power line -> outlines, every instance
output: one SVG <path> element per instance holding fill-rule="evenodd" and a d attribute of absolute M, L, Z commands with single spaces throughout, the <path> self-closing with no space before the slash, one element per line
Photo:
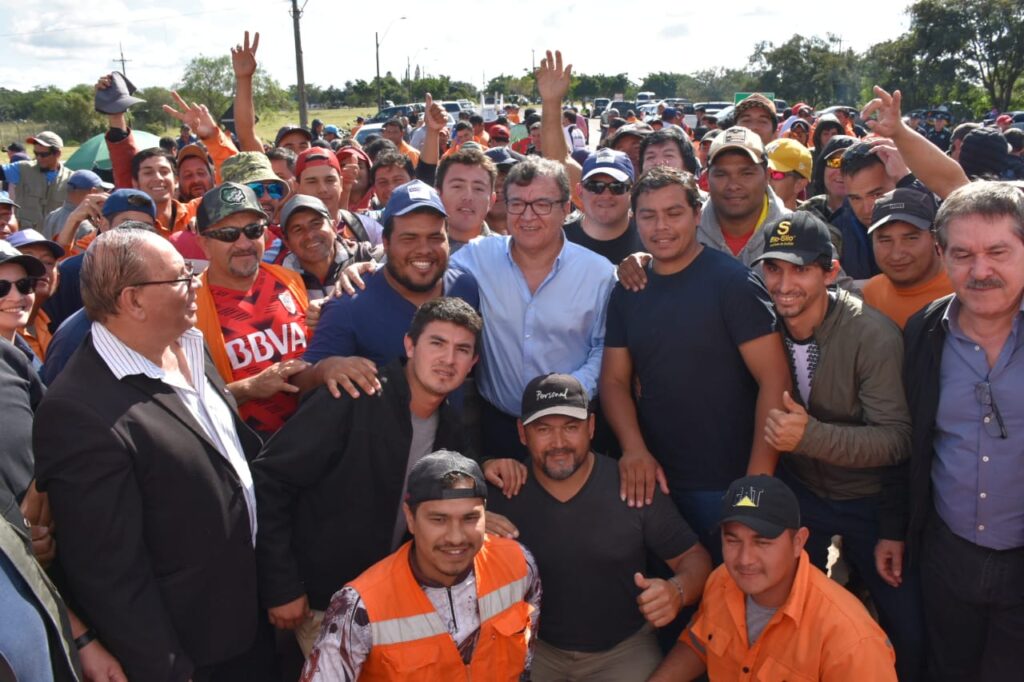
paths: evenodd
<path fill-rule="evenodd" d="M 120 58 L 114 58 L 112 61 L 116 63 L 119 62 L 122 67 L 121 73 L 127 78 L 126 68 L 125 63 L 132 60 L 125 58 L 123 48 L 123 44 L 119 43 Z"/>

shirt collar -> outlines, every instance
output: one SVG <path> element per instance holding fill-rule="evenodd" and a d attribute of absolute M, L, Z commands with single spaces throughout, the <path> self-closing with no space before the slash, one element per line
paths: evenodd
<path fill-rule="evenodd" d="M 562 245 L 552 267 L 552 273 L 557 271 L 559 267 L 569 243 L 569 240 L 565 238 L 564 233 L 561 235 Z M 516 267 L 518 266 L 513 257 L 511 251 L 513 240 L 511 236 L 506 235 L 501 237 L 505 240 L 505 249 L 506 255 L 510 263 Z"/>
<path fill-rule="evenodd" d="M 93 321 L 91 327 L 95 348 L 118 381 L 129 375 L 142 375 L 155 380 L 164 381 L 167 373 L 160 367 L 141 354 L 129 347 L 98 321 Z M 203 335 L 198 329 L 193 328 L 186 331 L 178 340 L 190 365 L 194 388 L 199 389 L 201 385 L 195 379 L 204 373 L 202 358 Z"/>

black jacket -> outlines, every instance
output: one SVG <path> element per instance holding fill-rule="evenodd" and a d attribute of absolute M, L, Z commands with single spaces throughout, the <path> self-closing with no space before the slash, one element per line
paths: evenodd
<path fill-rule="evenodd" d="M 69 602 L 124 668 L 129 680 L 188 680 L 196 667 L 215 665 L 246 652 L 253 643 L 260 618 L 255 559 L 248 511 L 239 477 L 169 386 L 139 374 L 117 380 L 96 350 L 89 335 L 45 396 L 37 411 L 33 433 L 38 489 L 48 492 L 57 531 L 58 559 L 70 584 Z M 260 439 L 234 414 L 235 427 L 247 458 L 259 451 Z M 234 402 L 207 356 L 205 375 L 233 409 Z"/>
<path fill-rule="evenodd" d="M 951 294 L 935 301 L 909 319 L 904 330 L 904 385 L 912 421 L 911 454 L 909 462 L 899 467 L 895 467 L 883 485 L 883 492 L 880 504 L 880 534 L 882 538 L 907 541 L 906 556 L 913 557 L 919 546 L 920 536 L 932 507 L 931 468 L 934 455 L 934 431 L 939 400 L 941 359 L 946 333 L 942 320 L 953 298 Z"/>
<path fill-rule="evenodd" d="M 311 608 L 324 610 L 335 592 L 392 551 L 391 542 L 402 493 L 412 436 L 410 393 L 402 363 L 395 361 L 379 372 L 382 390 L 372 396 L 364 395 L 356 399 L 344 393 L 337 400 L 322 386 L 311 393 L 282 428 L 270 439 L 252 465 L 257 494 L 258 526 L 257 548 L 261 598 L 267 607 L 282 605 L 307 594 Z M 458 450 L 462 447 L 462 425 L 446 400 L 440 409 L 434 447 Z"/>

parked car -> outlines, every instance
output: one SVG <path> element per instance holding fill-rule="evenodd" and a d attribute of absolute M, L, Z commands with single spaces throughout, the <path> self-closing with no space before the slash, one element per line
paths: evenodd
<path fill-rule="evenodd" d="M 611 101 L 609 98 L 595 98 L 593 107 L 592 112 L 592 117 L 598 117 L 602 115 L 607 108 Z"/>
<path fill-rule="evenodd" d="M 408 103 L 384 108 L 366 122 L 367 124 L 374 123 L 383 123 L 395 117 L 408 116 L 409 113 L 416 112 L 422 112 L 425 106 L 421 103 Z"/>

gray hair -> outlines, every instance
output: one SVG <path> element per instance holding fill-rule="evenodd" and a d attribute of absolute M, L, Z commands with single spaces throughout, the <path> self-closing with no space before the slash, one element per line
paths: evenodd
<path fill-rule="evenodd" d="M 100 234 L 85 252 L 80 276 L 83 305 L 89 318 L 104 323 L 108 318 L 119 314 L 118 298 L 124 289 L 146 279 L 151 269 L 147 258 L 152 252 L 148 247 L 164 240 L 157 235 L 143 229 L 122 229 L 118 228 Z"/>
<path fill-rule="evenodd" d="M 528 186 L 536 177 L 547 177 L 553 179 L 558 186 L 561 195 L 560 199 L 563 203 L 569 201 L 570 195 L 569 181 L 566 172 L 561 164 L 551 160 L 535 156 L 529 156 L 525 160 L 515 164 L 509 172 L 505 180 L 503 189 L 507 197 L 509 187 L 513 185 L 523 187 Z"/>
<path fill-rule="evenodd" d="M 1024 193 L 1020 188 L 1005 182 L 979 180 L 972 182 L 957 189 L 945 199 L 936 216 L 933 229 L 939 244 L 944 250 L 948 243 L 948 226 L 953 220 L 972 216 L 977 216 L 989 219 L 1008 217 L 1013 220 L 1015 234 L 1024 242 Z"/>

